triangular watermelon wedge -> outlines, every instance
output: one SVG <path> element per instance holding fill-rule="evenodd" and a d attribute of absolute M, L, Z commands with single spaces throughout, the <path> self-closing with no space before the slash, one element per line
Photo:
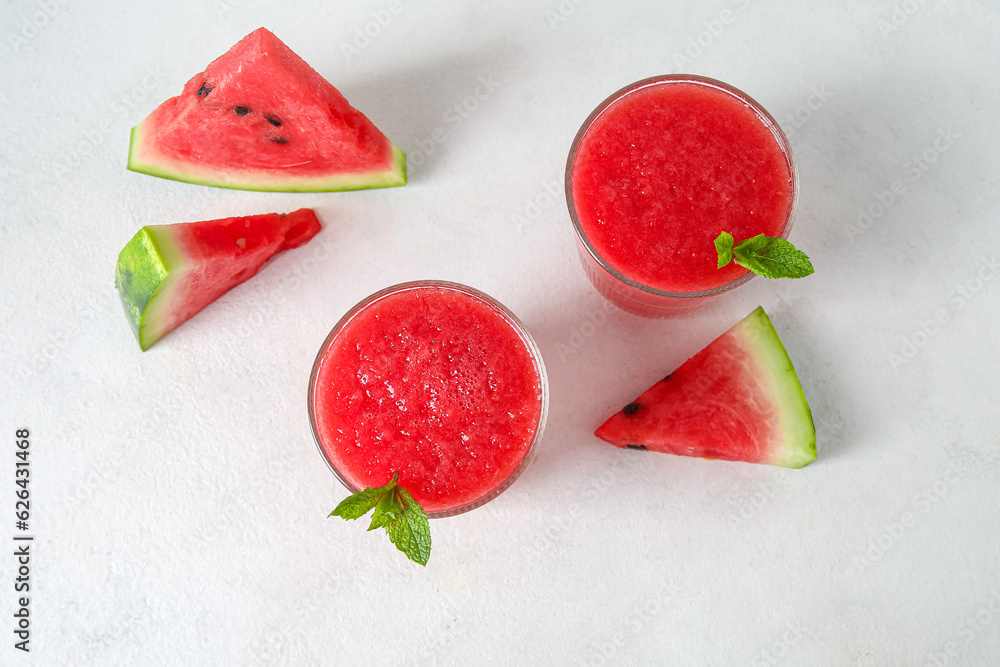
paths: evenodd
<path fill-rule="evenodd" d="M 131 132 L 128 169 L 178 181 L 247 190 L 318 192 L 396 186 L 406 184 L 405 156 L 363 114 L 352 107 L 340 92 L 269 31 L 261 28 L 248 35 L 186 83 L 182 94 L 164 102 Z"/>
<path fill-rule="evenodd" d="M 128 319 L 142 350 L 146 350 L 168 333 L 193 316 L 228 290 L 254 276 L 265 262 L 281 251 L 304 245 L 320 231 L 320 223 L 311 209 L 301 209 L 288 214 L 267 214 L 188 223 L 145 226 L 123 248 L 117 259 L 115 282 Z"/>
<path fill-rule="evenodd" d="M 621 448 L 642 449 L 695 457 L 769 464 L 799 469 L 816 459 L 814 422 L 799 381 L 787 353 L 763 308 L 759 307 L 741 321 L 605 422 L 594 435 Z"/>

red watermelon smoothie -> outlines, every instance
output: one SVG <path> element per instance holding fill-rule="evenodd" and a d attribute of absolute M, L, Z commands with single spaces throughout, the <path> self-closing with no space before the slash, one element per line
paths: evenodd
<path fill-rule="evenodd" d="M 737 242 L 759 234 L 784 237 L 791 231 L 797 195 L 795 169 L 788 141 L 774 119 L 753 99 L 721 81 L 690 75 L 652 77 L 625 87 L 604 101 L 584 122 L 570 150 L 566 174 L 567 202 L 577 235 L 579 253 L 591 281 L 604 296 L 623 309 L 647 317 L 669 317 L 699 308 L 714 298 L 746 282 L 754 275 L 734 263 L 718 270 L 714 240 L 722 230 L 733 234 Z"/>
<path fill-rule="evenodd" d="M 507 489 L 525 469 L 532 449 L 541 437 L 547 411 L 548 388 L 540 352 L 517 318 L 499 302 L 471 287 L 441 281 L 396 284 L 369 297 L 350 310 L 333 329 L 320 349 L 310 378 L 309 411 L 315 440 L 332 471 L 351 492 L 386 484 L 398 472 L 400 482 L 433 518 L 459 514 L 483 505 Z"/>

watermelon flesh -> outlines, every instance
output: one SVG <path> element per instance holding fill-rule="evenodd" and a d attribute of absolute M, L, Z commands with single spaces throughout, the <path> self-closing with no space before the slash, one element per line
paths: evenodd
<path fill-rule="evenodd" d="M 320 231 L 320 223 L 311 209 L 301 209 L 288 214 L 267 214 L 188 223 L 145 226 L 131 239 L 118 256 L 115 282 L 128 319 L 142 350 L 146 350 L 168 333 L 193 316 L 230 289 L 255 275 L 264 263 L 281 251 L 303 245 Z"/>
<path fill-rule="evenodd" d="M 128 169 L 180 181 L 238 189 L 277 191 L 331 191 L 396 186 L 406 184 L 405 157 L 366 116 L 352 107 L 340 92 L 269 31 L 261 28 L 248 35 L 185 84 L 182 94 L 165 101 L 131 132 Z"/>
<path fill-rule="evenodd" d="M 811 413 L 793 366 L 764 308 L 759 307 L 749 315 L 609 419 L 594 434 L 617 447 L 649 450 L 685 456 L 769 464 L 799 469 L 816 459 L 815 431 Z"/>

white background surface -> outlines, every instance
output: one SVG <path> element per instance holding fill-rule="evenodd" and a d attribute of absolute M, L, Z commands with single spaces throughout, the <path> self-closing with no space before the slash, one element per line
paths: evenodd
<path fill-rule="evenodd" d="M 404 1 L 357 54 L 343 50 L 389 3 L 304 3 L 287 10 L 254 1 L 95 4 L 66 0 L 4 1 L 0 21 L 0 321 L 0 638 L 0 663 L 7 665 L 350 665 L 361 664 L 992 665 L 1000 662 L 1000 552 L 998 467 L 998 232 L 1000 8 L 986 1 L 772 2 L 757 0 L 653 3 L 588 0 L 512 3 Z M 405 560 L 382 535 L 325 516 L 344 495 L 315 449 L 306 414 L 306 382 L 317 347 L 341 314 L 364 296 L 392 283 L 425 277 L 462 281 L 498 297 L 521 317 L 543 350 L 551 381 L 551 416 L 535 462 L 510 490 L 480 510 L 432 524 L 434 549 L 426 570 Z M 579 269 L 561 187 L 566 153 L 581 121 L 608 94 L 639 78 L 679 70 L 720 78 L 752 94 L 782 122 L 796 153 L 802 190 L 793 241 L 812 256 L 818 272 L 798 282 L 755 280 L 706 310 L 674 321 L 644 320 L 606 307 Z M 323 74 L 412 158 L 406 188 L 330 194 L 245 193 L 171 182 L 124 170 L 130 128 L 245 34 L 264 24 Z M 591 436 L 601 421 L 761 303 L 768 310 L 794 361 L 817 422 L 819 459 L 801 471 L 621 451 Z M 117 302 L 112 275 L 117 252 L 141 226 L 299 208 L 315 207 L 325 228 L 309 245 L 284 255 L 148 351 L 141 354 Z M 31 429 L 31 654 L 13 650 L 14 430 Z M 877 205 L 896 180 L 904 190 L 882 209 Z M 471 97 L 485 79 L 495 89 L 476 103 Z M 875 212 L 866 229 L 856 225 L 864 209 Z M 475 110 L 448 114 L 463 101 Z"/>

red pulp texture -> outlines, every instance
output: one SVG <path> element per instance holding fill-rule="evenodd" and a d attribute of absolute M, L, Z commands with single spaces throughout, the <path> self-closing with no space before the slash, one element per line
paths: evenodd
<path fill-rule="evenodd" d="M 183 287 L 177 291 L 167 315 L 170 329 L 175 328 L 216 300 L 229 290 L 254 276 L 269 259 L 278 253 L 301 246 L 310 240 L 322 229 L 313 209 L 300 209 L 287 214 L 273 213 L 180 224 L 166 225 L 183 260 Z"/>
<path fill-rule="evenodd" d="M 542 383 L 529 349 L 509 320 L 492 305 L 478 297 L 446 287 L 422 286 L 388 294 L 357 313 L 331 342 L 319 365 L 313 397 L 316 427 L 323 450 L 340 473 L 358 488 L 383 486 L 398 471 L 399 481 L 428 512 L 443 512 L 474 502 L 500 487 L 520 465 L 535 439 L 541 410 Z"/>
<path fill-rule="evenodd" d="M 392 164 L 392 145 L 367 117 L 352 107 L 339 91 L 268 30 L 261 28 L 248 35 L 186 83 L 182 94 L 163 102 L 145 123 L 154 134 L 149 140 L 159 154 L 184 163 L 199 162 L 209 167 L 300 176 L 324 175 L 332 171 L 363 172 Z"/>
<path fill-rule="evenodd" d="M 588 128 L 577 149 L 572 168 L 572 198 L 584 234 L 598 254 L 622 275 L 648 287 L 671 292 L 695 292 L 722 286 L 744 275 L 747 271 L 734 263 L 718 270 L 714 240 L 722 230 L 733 234 L 737 242 L 759 234 L 781 236 L 793 204 L 791 165 L 776 137 L 762 118 L 744 101 L 711 85 L 669 81 L 636 89 L 610 104 Z"/>
<path fill-rule="evenodd" d="M 766 375 L 746 342 L 730 330 L 686 362 L 665 379 L 656 383 L 633 402 L 630 409 L 619 411 L 598 428 L 595 435 L 618 447 L 639 444 L 650 450 L 679 455 L 734 461 L 758 462 L 770 460 L 774 454 L 773 447 L 780 447 L 780 416 L 767 387 L 761 384 L 760 378 Z"/>

